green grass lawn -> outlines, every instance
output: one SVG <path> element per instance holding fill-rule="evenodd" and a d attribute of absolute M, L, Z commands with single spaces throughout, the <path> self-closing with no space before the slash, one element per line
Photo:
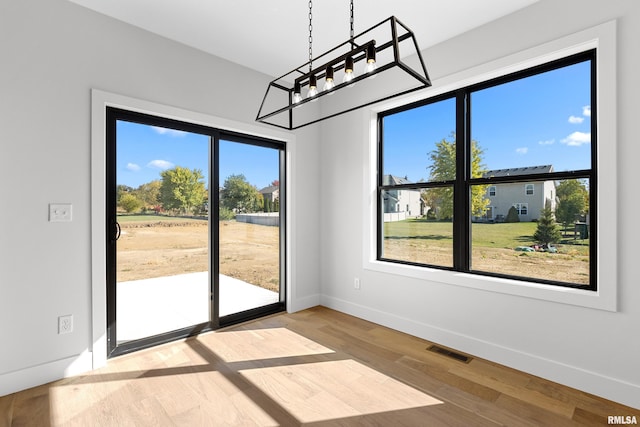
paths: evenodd
<path fill-rule="evenodd" d="M 122 223 L 133 222 L 154 222 L 169 221 L 174 222 L 185 221 L 202 220 L 206 220 L 206 217 L 200 218 L 186 217 L 172 216 L 152 214 L 117 214 L 118 222 Z"/>
<path fill-rule="evenodd" d="M 530 246 L 536 243 L 533 238 L 538 223 L 530 222 L 520 222 L 518 223 L 472 223 L 472 242 L 475 247 L 511 249 L 517 246 Z M 384 223 L 384 235 L 386 239 L 430 240 L 430 245 L 452 246 L 453 228 L 451 222 L 442 222 L 428 221 L 421 219 L 410 219 L 402 221 Z M 588 254 L 588 240 L 574 240 L 571 235 L 557 245 L 560 250 L 569 248 L 580 254 Z"/>

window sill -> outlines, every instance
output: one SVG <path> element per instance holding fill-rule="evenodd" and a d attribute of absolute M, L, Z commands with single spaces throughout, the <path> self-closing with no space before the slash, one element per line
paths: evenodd
<path fill-rule="evenodd" d="M 457 272 L 418 266 L 399 264 L 371 259 L 365 262 L 364 270 L 367 270 L 422 280 L 426 282 L 432 282 L 469 288 L 482 291 L 494 292 L 521 297 L 538 299 L 553 302 L 609 311 L 616 311 L 616 299 L 603 292 L 564 287 L 504 278 L 498 278 L 468 273 Z"/>

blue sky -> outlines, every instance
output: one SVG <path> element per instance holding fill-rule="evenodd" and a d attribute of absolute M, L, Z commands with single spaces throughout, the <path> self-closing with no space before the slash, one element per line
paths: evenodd
<path fill-rule="evenodd" d="M 178 166 L 200 169 L 208 181 L 209 140 L 208 136 L 139 124 L 119 121 L 117 125 L 117 183 L 136 188 L 140 185 L 160 178 L 160 171 Z M 269 186 L 271 182 L 278 179 L 278 165 L 279 159 L 277 150 L 226 141 L 220 141 L 220 185 L 231 174 L 243 174 L 249 182 L 259 189 Z"/>
<path fill-rule="evenodd" d="M 487 169 L 498 169 L 552 164 L 556 171 L 590 169 L 591 114 L 590 83 L 590 66 L 588 61 L 556 70 L 472 93 L 472 136 L 484 151 L 484 164 Z M 209 140 L 206 136 L 126 122 L 118 122 L 117 182 L 135 188 L 144 183 L 160 178 L 160 171 L 177 166 L 199 168 L 208 179 Z M 384 173 L 408 178 L 414 182 L 428 179 L 429 152 L 435 148 L 435 143 L 449 137 L 455 129 L 455 100 L 449 99 L 385 117 L 384 125 Z M 259 189 L 265 187 L 278 178 L 278 150 L 221 141 L 220 154 L 220 184 L 231 174 L 244 174 L 248 181 Z"/>
<path fill-rule="evenodd" d="M 567 67 L 473 93 L 471 98 L 472 124 L 472 139 L 476 140 L 484 151 L 483 162 L 488 169 L 498 169 L 551 164 L 555 171 L 590 169 L 591 114 L 590 85 L 590 66 L 587 61 Z M 428 179 L 429 152 L 435 149 L 435 143 L 449 137 L 455 129 L 455 101 L 451 99 L 385 117 L 384 151 L 384 173 L 408 178 L 414 182 Z"/>

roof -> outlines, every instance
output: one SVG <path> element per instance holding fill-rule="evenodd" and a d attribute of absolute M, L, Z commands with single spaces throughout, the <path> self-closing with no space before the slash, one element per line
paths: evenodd
<path fill-rule="evenodd" d="M 523 167 L 492 170 L 487 171 L 483 175 L 484 178 L 493 177 L 502 177 L 514 175 L 527 175 L 547 173 L 553 172 L 553 165 L 541 165 L 539 166 L 531 166 Z"/>
<path fill-rule="evenodd" d="M 268 186 L 270 187 L 266 187 L 258 191 L 262 194 L 269 194 L 273 193 L 279 189 L 279 187 L 277 186 Z"/>
<path fill-rule="evenodd" d="M 413 183 L 405 176 L 404 178 L 391 175 L 384 175 L 383 178 L 383 185 L 395 185 L 408 184 Z"/>

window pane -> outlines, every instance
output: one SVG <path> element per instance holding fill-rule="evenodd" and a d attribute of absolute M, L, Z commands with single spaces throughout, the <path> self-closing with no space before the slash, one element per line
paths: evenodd
<path fill-rule="evenodd" d="M 452 98 L 390 115 L 383 118 L 383 175 L 389 183 L 409 183 L 455 179 L 455 157 L 454 132 L 456 128 L 455 121 L 455 99 Z"/>
<path fill-rule="evenodd" d="M 209 321 L 210 289 L 208 275 L 210 254 L 209 246 L 208 196 L 209 156 L 210 138 L 205 135 L 143 124 L 117 120 L 117 149 L 116 170 L 117 220 L 121 228 L 121 235 L 116 244 L 116 339 L 118 344 L 176 330 Z"/>
<path fill-rule="evenodd" d="M 219 235 L 219 271 L 220 293 L 219 316 L 224 316 L 279 302 L 280 296 L 280 152 L 276 149 L 223 140 L 219 141 L 220 188 Z"/>
<path fill-rule="evenodd" d="M 446 206 L 452 206 L 453 200 L 453 187 L 419 190 L 395 190 L 382 191 L 383 223 L 383 245 L 381 257 L 394 260 L 448 267 L 453 267 L 453 224 L 451 218 L 446 211 Z M 426 203 L 436 206 L 431 201 L 440 203 L 438 207 L 430 207 Z"/>
<path fill-rule="evenodd" d="M 589 285 L 589 265 L 590 261 L 589 240 L 590 227 L 588 210 L 589 188 L 589 180 L 564 180 L 556 184 L 553 180 L 534 183 L 538 195 L 537 188 L 544 189 L 546 194 L 557 194 L 557 199 L 549 198 L 527 203 L 512 203 L 514 213 L 505 212 L 505 205 L 490 207 L 493 217 L 475 218 L 472 224 L 472 270 L 583 285 Z M 514 186 L 521 190 L 522 183 L 496 185 L 499 194 L 510 192 L 509 186 Z"/>
<path fill-rule="evenodd" d="M 481 159 L 489 176 L 509 175 L 591 169 L 591 83 L 590 60 L 471 93 L 472 109 L 472 137 L 482 151 Z"/>

